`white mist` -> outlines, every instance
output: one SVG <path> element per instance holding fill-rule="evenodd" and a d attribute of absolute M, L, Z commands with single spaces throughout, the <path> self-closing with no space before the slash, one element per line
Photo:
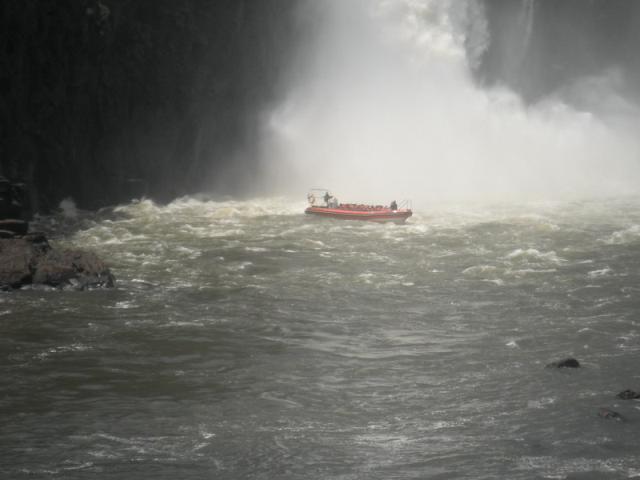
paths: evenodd
<path fill-rule="evenodd" d="M 515 94 L 505 89 L 484 90 L 472 81 L 470 69 L 489 41 L 482 5 L 474 1 L 418 0 L 326 0 L 309 5 L 303 14 L 314 20 L 315 28 L 308 43 L 302 47 L 280 104 L 270 113 L 264 127 L 263 156 L 270 185 L 280 193 L 302 194 L 311 186 L 329 187 L 341 200 L 382 202 L 411 197 L 419 206 L 435 201 L 474 199 L 493 200 L 567 198 L 637 193 L 639 174 L 639 144 L 626 120 L 609 123 L 586 111 L 576 111 L 555 97 L 527 109 Z"/>

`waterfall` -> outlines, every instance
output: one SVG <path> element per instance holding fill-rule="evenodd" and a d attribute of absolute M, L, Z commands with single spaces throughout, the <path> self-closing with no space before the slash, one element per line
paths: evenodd
<path fill-rule="evenodd" d="M 525 50 L 528 46 L 530 38 L 532 33 L 534 17 L 534 12 L 535 0 L 523 0 L 521 23 L 523 27 L 524 33 L 523 47 Z"/>
<path fill-rule="evenodd" d="M 316 25 L 300 52 L 278 105 L 268 114 L 264 124 L 262 156 L 273 188 L 297 193 L 312 185 L 324 186 L 350 198 L 385 200 L 406 195 L 420 204 L 443 199 L 475 199 L 548 198 L 636 193 L 638 182 L 638 140 L 623 126 L 606 123 L 590 112 L 576 110 L 555 97 L 527 108 L 516 94 L 505 87 L 484 89 L 474 83 L 470 70 L 490 40 L 483 5 L 479 1 L 423 0 L 326 0 L 304 10 L 310 25 Z M 517 59 L 525 56 L 535 16 L 535 0 L 524 0 L 518 22 L 519 40 L 510 54 L 517 70 Z"/>
<path fill-rule="evenodd" d="M 508 47 L 503 54 L 505 58 L 505 64 L 504 68 L 508 83 L 512 85 L 516 85 L 520 83 L 520 78 L 523 64 L 526 60 L 527 49 L 528 50 L 533 28 L 535 0 L 522 0 L 517 16 L 508 35 Z"/>

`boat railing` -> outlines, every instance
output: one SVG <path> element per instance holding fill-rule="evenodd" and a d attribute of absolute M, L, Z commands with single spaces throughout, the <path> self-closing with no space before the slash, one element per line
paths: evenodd
<path fill-rule="evenodd" d="M 409 199 L 404 199 L 406 200 L 401 200 L 398 205 L 398 209 L 403 209 L 412 210 L 412 201 Z"/>
<path fill-rule="evenodd" d="M 307 194 L 307 200 L 310 206 L 327 206 L 325 199 L 325 195 L 329 192 L 327 189 L 321 188 L 310 188 Z"/>

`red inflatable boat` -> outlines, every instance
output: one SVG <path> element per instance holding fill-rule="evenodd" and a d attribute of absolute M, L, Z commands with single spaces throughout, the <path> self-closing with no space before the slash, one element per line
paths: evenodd
<path fill-rule="evenodd" d="M 338 203 L 336 199 L 326 190 L 320 189 L 314 189 L 325 193 L 319 196 L 312 191 L 308 196 L 309 205 L 304 212 L 308 214 L 344 220 L 361 220 L 377 222 L 393 222 L 399 224 L 404 223 L 408 218 L 412 216 L 412 212 L 407 201 L 401 203 L 403 208 L 399 208 L 395 201 L 391 202 L 390 206 L 357 204 L 350 204 Z"/>

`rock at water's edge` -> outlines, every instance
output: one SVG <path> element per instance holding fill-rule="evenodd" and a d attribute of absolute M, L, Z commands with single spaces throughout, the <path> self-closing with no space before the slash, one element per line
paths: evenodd
<path fill-rule="evenodd" d="M 44 237 L 32 236 L 27 236 L 19 238 L 0 238 L 0 289 L 4 290 L 8 289 L 17 288 L 31 283 L 34 271 L 38 262 L 51 248 Z"/>
<path fill-rule="evenodd" d="M 105 264 L 93 253 L 80 250 L 53 250 L 43 234 L 33 233 L 21 237 L 7 238 L 0 238 L 0 290 L 16 289 L 31 284 L 42 284 L 60 288 L 72 288 L 83 290 L 88 288 L 113 287 L 115 279 Z"/>
<path fill-rule="evenodd" d="M 50 250 L 38 263 L 33 278 L 33 283 L 42 284 L 58 287 L 71 287 L 83 290 L 89 288 L 114 287 L 114 277 L 104 263 L 94 253 L 77 250 Z"/>

